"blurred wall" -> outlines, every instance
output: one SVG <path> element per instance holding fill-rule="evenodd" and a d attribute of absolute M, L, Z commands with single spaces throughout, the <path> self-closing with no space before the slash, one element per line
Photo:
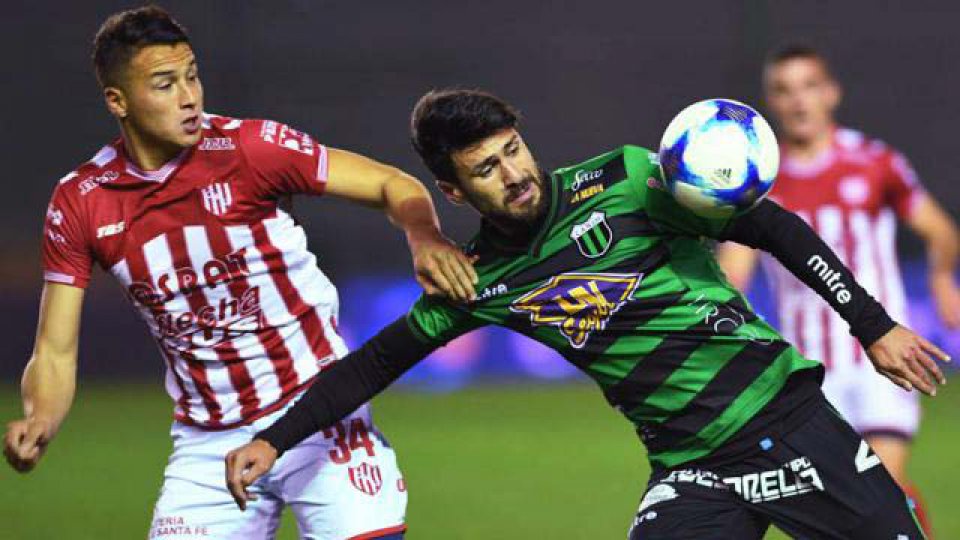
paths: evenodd
<path fill-rule="evenodd" d="M 397 165 L 427 180 L 427 174 L 408 145 L 408 114 L 417 97 L 430 88 L 451 85 L 484 87 L 510 100 L 525 113 L 524 135 L 545 167 L 553 168 L 628 142 L 654 147 L 671 116 L 691 101 L 725 95 L 759 105 L 759 66 L 768 47 L 799 39 L 824 49 L 847 90 L 841 120 L 900 147 L 913 161 L 928 187 L 957 218 L 960 198 L 953 175 L 960 167 L 952 122 L 959 118 L 960 44 L 955 28 L 960 12 L 958 3 L 800 2 L 724 1 L 672 2 L 453 2 L 211 1 L 161 1 L 190 31 L 199 58 L 209 111 L 240 117 L 267 117 L 291 123 L 328 144 L 358 151 Z M 4 299 L 0 329 L 7 353 L 0 365 L 2 380 L 15 379 L 30 352 L 40 286 L 38 244 L 46 202 L 57 180 L 116 135 L 116 127 L 103 108 L 89 59 L 91 38 L 102 20 L 115 10 L 138 5 L 126 2 L 6 1 L 0 23 L 0 45 L 6 53 L 0 122 L 6 193 L 0 200 L 0 293 Z M 401 237 L 379 213 L 325 200 L 301 200 L 297 205 L 323 269 L 337 282 L 368 274 L 403 276 L 410 261 Z M 116 288 L 101 273 L 89 292 L 81 362 L 84 373 L 108 376 L 150 376 L 161 371 L 157 353 Z M 440 202 L 441 216 L 450 235 L 466 240 L 477 221 L 473 214 Z M 915 241 L 903 245 L 908 257 L 919 255 Z"/>

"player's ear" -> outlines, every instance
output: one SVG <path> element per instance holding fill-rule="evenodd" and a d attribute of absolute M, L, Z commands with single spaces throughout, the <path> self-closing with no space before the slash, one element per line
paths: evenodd
<path fill-rule="evenodd" d="M 126 118 L 128 114 L 128 104 L 123 93 L 119 88 L 112 86 L 105 86 L 103 89 L 103 94 L 106 105 L 110 113 L 118 119 Z"/>
<path fill-rule="evenodd" d="M 832 113 L 839 105 L 843 96 L 843 92 L 842 88 L 838 82 L 832 79 L 831 79 L 826 88 L 828 104 Z"/>
<path fill-rule="evenodd" d="M 437 180 L 436 183 L 440 191 L 444 194 L 448 201 L 456 205 L 463 205 L 466 201 L 463 191 L 456 184 L 441 180 Z"/>

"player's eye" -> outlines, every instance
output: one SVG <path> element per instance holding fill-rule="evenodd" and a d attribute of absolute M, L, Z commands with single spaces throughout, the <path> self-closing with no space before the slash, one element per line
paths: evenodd
<path fill-rule="evenodd" d="M 159 84 L 155 86 L 156 89 L 163 90 L 168 90 L 173 87 L 172 86 L 172 82 L 168 81 Z"/>
<path fill-rule="evenodd" d="M 510 156 L 514 156 L 515 155 L 519 152 L 519 143 L 513 143 L 513 144 L 507 147 L 505 151 L 506 155 Z"/>

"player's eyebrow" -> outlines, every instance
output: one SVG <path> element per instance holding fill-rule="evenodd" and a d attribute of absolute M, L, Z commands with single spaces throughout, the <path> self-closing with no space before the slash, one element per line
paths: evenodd
<path fill-rule="evenodd" d="M 152 72 L 150 75 L 151 78 L 158 77 L 164 77 L 176 75 L 177 69 L 165 69 L 158 71 Z M 195 58 L 190 61 L 187 67 L 187 70 L 193 69 L 197 67 L 197 63 Z"/>
<path fill-rule="evenodd" d="M 474 166 L 471 170 L 471 174 L 476 176 L 481 174 L 482 170 L 487 167 L 495 165 L 499 158 L 495 155 L 493 155 L 488 157 Z"/>

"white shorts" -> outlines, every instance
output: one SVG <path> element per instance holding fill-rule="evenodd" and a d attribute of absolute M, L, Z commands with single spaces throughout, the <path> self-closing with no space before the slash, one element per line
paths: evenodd
<path fill-rule="evenodd" d="M 853 427 L 859 433 L 866 436 L 873 435 L 888 435 L 911 439 L 916 433 L 919 425 L 920 415 L 919 395 L 916 390 L 908 392 L 902 389 L 876 371 L 870 361 L 866 359 L 859 363 L 836 363 L 827 370 L 823 386 L 823 391 L 830 402 Z"/>
<path fill-rule="evenodd" d="M 259 479 L 249 490 L 259 498 L 249 503 L 245 512 L 239 510 L 226 487 L 224 457 L 229 451 L 250 441 L 254 434 L 270 425 L 284 413 L 286 408 L 257 420 L 253 425 L 222 431 L 207 431 L 175 422 L 171 430 L 174 448 L 164 474 L 164 482 L 150 528 L 148 540 L 264 540 L 274 538 L 284 506 L 289 506 L 297 522 L 301 539 L 337 540 L 377 538 L 403 532 L 407 497 L 406 488 L 393 451 L 373 425 L 366 405 L 331 429 L 310 437 L 283 455 L 271 471 Z"/>

